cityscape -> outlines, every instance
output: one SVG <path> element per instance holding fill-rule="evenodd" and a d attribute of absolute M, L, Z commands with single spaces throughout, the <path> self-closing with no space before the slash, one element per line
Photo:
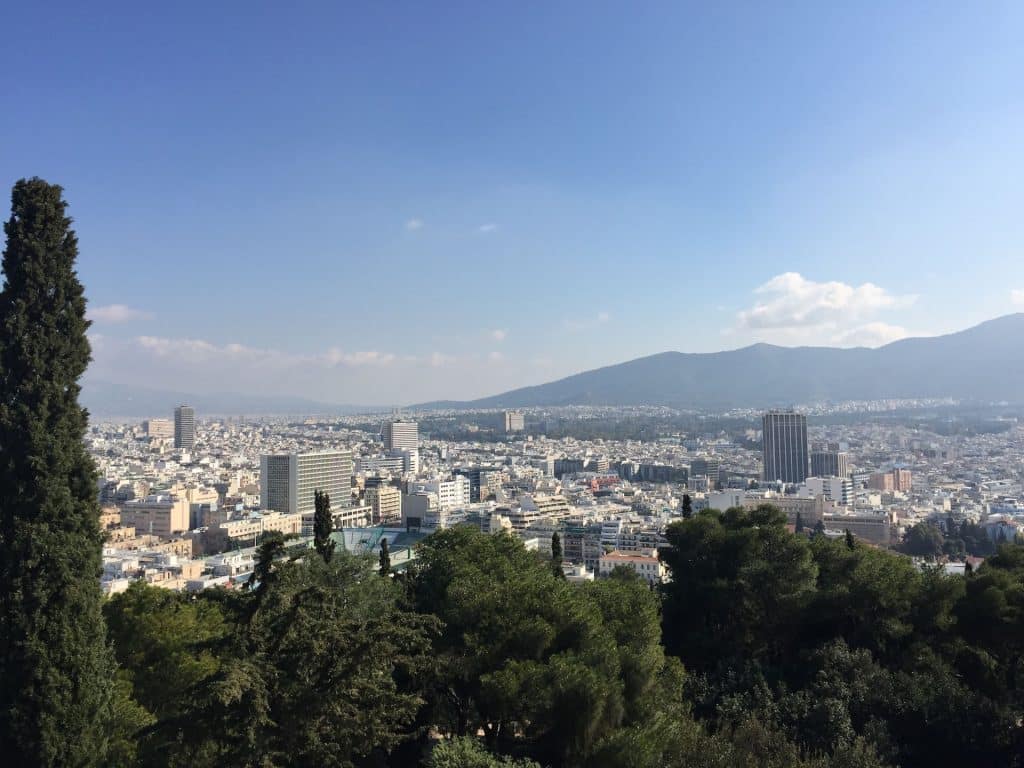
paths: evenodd
<path fill-rule="evenodd" d="M 52 3 L 5 5 L 0 63 L 6 89 L 0 131 L 0 187 L 5 193 L 0 261 L 0 768 L 1024 768 L 1024 2 L 624 2 L 472 3 L 248 2 Z"/>
<path fill-rule="evenodd" d="M 451 412 L 467 437 L 452 440 L 421 433 L 414 415 L 373 414 L 305 421 L 201 417 L 188 404 L 174 408 L 174 417 L 93 425 L 87 440 L 101 474 L 100 491 L 109 538 L 104 551 L 104 592 L 124 591 L 134 579 L 180 591 L 244 583 L 252 573 L 259 538 L 271 530 L 312 540 L 315 491 L 329 493 L 336 539 L 348 550 L 378 556 L 385 539 L 396 570 L 415 558 L 415 543 L 437 530 L 468 524 L 490 533 L 506 530 L 549 558 L 552 534 L 559 533 L 567 578 L 592 579 L 609 570 L 613 562 L 654 569 L 645 576 L 664 580 L 664 567 L 655 566 L 668 524 L 682 517 L 684 496 L 693 510 L 747 508 L 769 503 L 785 511 L 790 526 L 836 538 L 849 533 L 873 546 L 900 551 L 911 528 L 925 526 L 958 539 L 961 525 L 977 526 L 987 537 L 969 552 L 962 546 L 911 551 L 921 564 L 939 562 L 952 574 L 977 565 L 1001 543 L 1017 541 L 1024 521 L 1024 427 L 1015 416 L 993 420 L 984 431 L 952 435 L 869 418 L 851 424 L 809 425 L 806 413 L 774 411 L 727 430 L 685 432 L 646 440 L 547 438 L 548 421 L 583 424 L 591 409 Z M 611 409 L 612 419 L 628 420 L 630 415 Z"/>

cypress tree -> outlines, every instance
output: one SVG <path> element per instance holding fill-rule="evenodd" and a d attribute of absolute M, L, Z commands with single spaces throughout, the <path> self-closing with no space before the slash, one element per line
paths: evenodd
<path fill-rule="evenodd" d="M 852 533 L 849 529 L 845 529 L 845 543 L 848 549 L 853 550 L 856 548 L 855 538 Z"/>
<path fill-rule="evenodd" d="M 104 764 L 112 710 L 114 670 L 101 613 L 102 536 L 95 467 L 83 444 L 88 414 L 79 404 L 79 381 L 90 360 L 84 292 L 75 270 L 78 240 L 70 225 L 61 188 L 34 177 L 14 184 L 11 217 L 4 227 L 7 240 L 2 262 L 4 282 L 0 297 L 0 753 L 8 765 L 89 766 Z"/>
<path fill-rule="evenodd" d="M 379 572 L 382 577 L 387 577 L 390 573 L 390 555 L 388 541 L 386 537 L 382 538 L 380 543 L 379 566 Z"/>
<path fill-rule="evenodd" d="M 692 501 L 689 494 L 683 494 L 682 501 L 682 515 L 684 519 L 688 519 L 692 517 Z"/>
<path fill-rule="evenodd" d="M 552 568 L 555 575 L 559 577 L 564 577 L 564 572 L 562 569 L 563 555 L 563 551 L 559 534 L 557 531 L 552 534 L 551 544 L 552 558 Z"/>
<path fill-rule="evenodd" d="M 328 494 L 317 490 L 315 494 L 314 539 L 314 546 L 319 555 L 324 559 L 325 563 L 330 563 L 335 549 L 335 543 L 330 537 L 333 530 L 333 520 L 330 508 L 330 499 Z"/>
<path fill-rule="evenodd" d="M 803 533 L 805 528 L 801 513 L 798 511 L 796 516 L 794 529 L 797 534 Z"/>

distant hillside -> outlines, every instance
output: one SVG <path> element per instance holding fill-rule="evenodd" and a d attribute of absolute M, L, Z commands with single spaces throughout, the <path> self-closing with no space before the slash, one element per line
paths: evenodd
<path fill-rule="evenodd" d="M 198 394 L 141 388 L 111 382 L 86 380 L 83 385 L 82 402 L 93 418 L 127 418 L 172 417 L 174 406 L 185 403 L 195 406 L 198 416 L 279 415 L 340 415 L 378 410 L 370 407 L 330 404 L 297 397 L 279 396 L 261 396 L 227 393 Z"/>
<path fill-rule="evenodd" d="M 790 348 L 761 344 L 725 352 L 697 354 L 666 352 L 578 374 L 553 382 L 519 389 L 474 401 L 434 403 L 414 407 L 510 408 L 563 405 L 662 405 L 683 408 L 749 407 L 784 405 L 815 400 L 948 397 L 987 401 L 1024 402 L 1024 314 L 1015 314 L 992 320 L 961 332 L 936 337 L 904 339 L 876 349 L 811 347 Z"/>

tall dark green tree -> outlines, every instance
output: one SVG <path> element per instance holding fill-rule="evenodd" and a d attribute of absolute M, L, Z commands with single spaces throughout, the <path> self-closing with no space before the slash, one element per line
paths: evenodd
<path fill-rule="evenodd" d="M 689 494 L 684 494 L 682 498 L 682 514 L 683 518 L 687 519 L 691 518 L 693 513 L 692 506 L 692 501 Z"/>
<path fill-rule="evenodd" d="M 802 516 L 802 514 L 798 511 L 796 515 L 794 532 L 799 534 L 804 532 L 805 528 Z"/>
<path fill-rule="evenodd" d="M 379 566 L 379 574 L 383 577 L 389 576 L 391 567 L 389 546 L 387 538 L 383 537 L 380 543 Z"/>
<path fill-rule="evenodd" d="M 114 685 L 113 658 L 106 644 L 99 583 L 102 544 L 95 467 L 83 444 L 88 415 L 79 404 L 79 380 L 90 360 L 83 288 L 76 274 L 77 241 L 60 187 L 35 178 L 18 181 L 13 188 L 11 217 L 5 225 L 7 242 L 3 257 L 4 286 L 0 295 L 0 750 L 7 765 L 105 765 Z"/>
<path fill-rule="evenodd" d="M 557 531 L 552 534 L 551 544 L 552 558 L 552 569 L 555 575 L 559 577 L 563 577 L 564 573 L 562 569 L 563 557 L 563 551 L 560 537 Z"/>
<path fill-rule="evenodd" d="M 330 507 L 330 499 L 328 494 L 317 490 L 315 494 L 314 541 L 314 547 L 325 563 L 329 563 L 334 553 L 336 543 L 330 538 L 333 530 L 333 520 Z"/>

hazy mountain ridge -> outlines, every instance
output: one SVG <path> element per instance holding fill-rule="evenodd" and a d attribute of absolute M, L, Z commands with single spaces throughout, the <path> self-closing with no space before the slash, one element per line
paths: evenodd
<path fill-rule="evenodd" d="M 511 408 L 565 405 L 661 405 L 685 408 L 788 405 L 806 401 L 951 397 L 968 400 L 1024 402 L 1024 314 L 1018 313 L 988 321 L 966 330 L 942 336 L 907 338 L 878 348 L 782 347 L 764 343 L 717 353 L 665 352 L 576 374 L 553 382 L 522 388 L 472 401 L 426 403 L 415 408 Z"/>
<path fill-rule="evenodd" d="M 339 415 L 382 410 L 368 406 L 329 404 L 301 397 L 266 395 L 252 395 L 226 392 L 202 394 L 143 388 L 110 382 L 87 380 L 83 384 L 81 399 L 83 404 L 94 418 L 171 418 L 176 405 L 184 403 L 195 407 L 198 416 L 287 415 L 310 415 L 314 414 Z"/>

